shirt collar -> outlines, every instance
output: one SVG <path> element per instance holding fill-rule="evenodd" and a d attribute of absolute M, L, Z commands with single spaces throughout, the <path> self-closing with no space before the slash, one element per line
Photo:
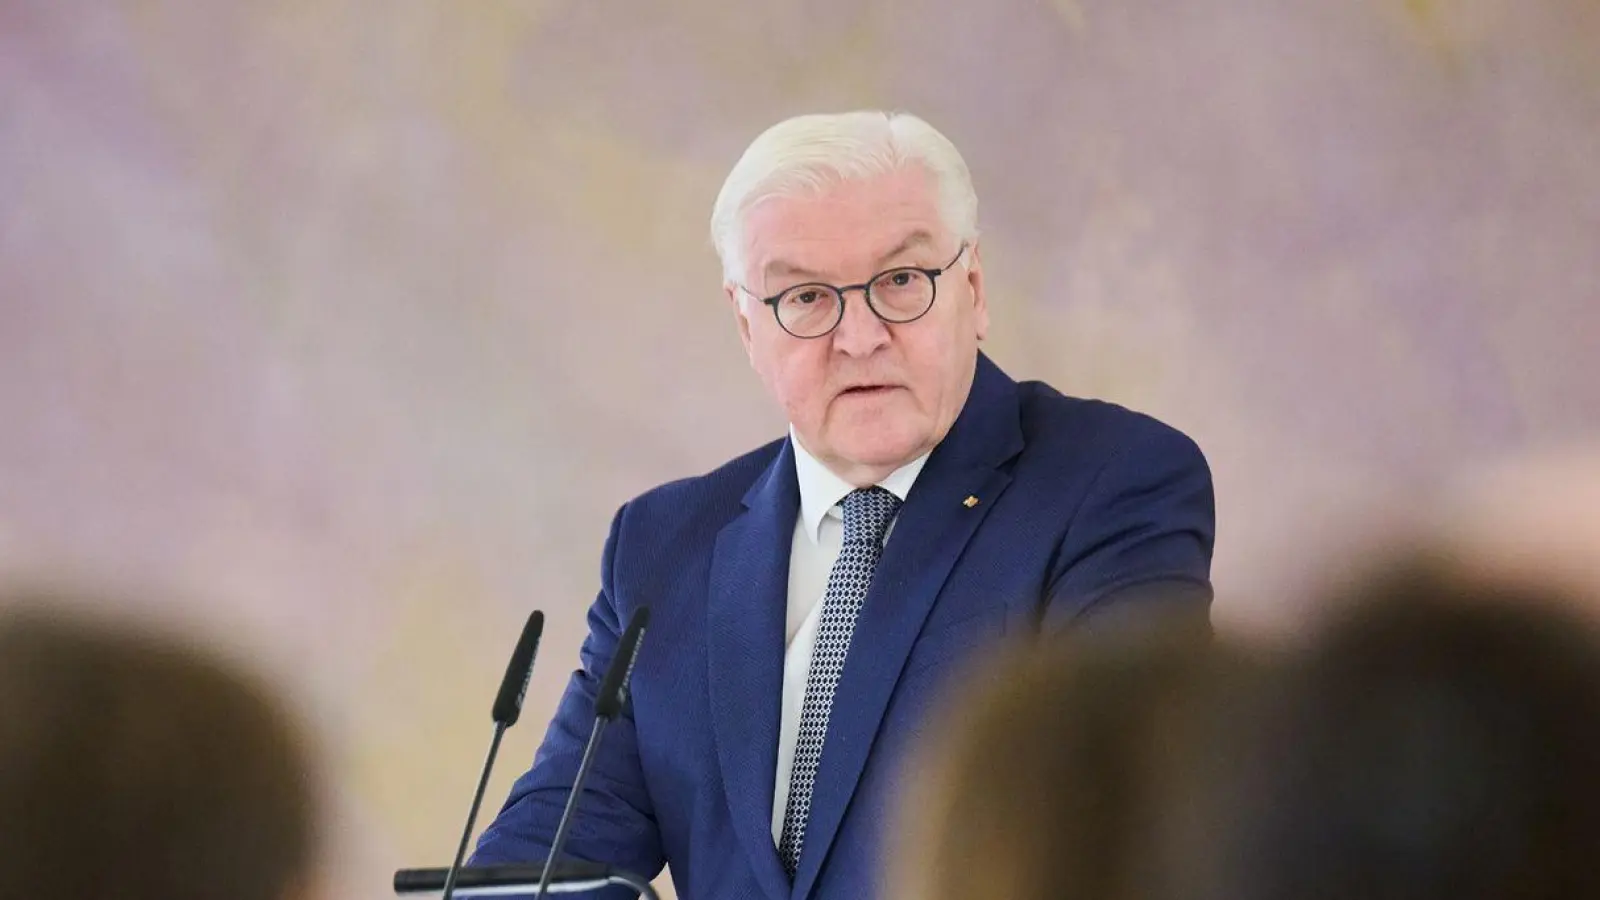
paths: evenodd
<path fill-rule="evenodd" d="M 843 500 L 856 487 L 838 476 L 807 451 L 791 425 L 789 438 L 794 451 L 797 478 L 801 503 L 801 515 L 807 534 L 813 543 L 818 542 L 821 522 L 832 508 Z M 904 502 L 930 454 L 926 453 L 883 478 L 878 484 Z"/>

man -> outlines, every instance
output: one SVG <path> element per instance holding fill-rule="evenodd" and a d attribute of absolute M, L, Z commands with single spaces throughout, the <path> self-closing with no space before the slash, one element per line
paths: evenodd
<path fill-rule="evenodd" d="M 543 859 L 591 730 L 594 693 L 632 610 L 649 605 L 653 623 L 632 675 L 632 700 L 598 754 L 568 846 L 571 854 L 654 876 L 666 862 L 685 899 L 871 897 L 895 768 L 943 680 L 974 649 L 1006 633 L 1152 615 L 1155 604 L 1203 617 L 1209 608 L 1214 499 L 1207 464 L 1190 439 L 1151 419 L 1108 404 L 1067 398 L 1038 383 L 1016 384 L 977 350 L 989 325 L 973 189 L 961 155 L 941 134 L 914 116 L 860 113 L 792 118 L 761 134 L 733 168 L 713 208 L 712 229 L 734 318 L 752 366 L 789 417 L 789 435 L 702 476 L 661 486 L 623 505 L 613 521 L 581 662 L 536 759 L 478 845 L 478 864 Z"/>

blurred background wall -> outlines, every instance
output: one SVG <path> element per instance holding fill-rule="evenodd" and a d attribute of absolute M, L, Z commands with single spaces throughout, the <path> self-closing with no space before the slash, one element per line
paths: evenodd
<path fill-rule="evenodd" d="M 876 106 L 915 110 L 963 147 L 977 183 L 995 329 L 986 351 L 1014 375 L 1147 410 L 1190 432 L 1210 455 L 1219 491 L 1218 622 L 1228 628 L 1293 631 L 1293 589 L 1378 508 L 1402 512 L 1459 467 L 1600 428 L 1600 4 L 1590 0 L 1238 0 L 1223 7 L 1142 0 L 835 0 L 660 4 L 515 0 L 256 0 L 216 3 L 0 1 L 0 571 L 62 571 L 187 588 L 148 594 L 150 609 L 231 643 L 280 678 L 326 730 L 339 782 L 341 895 L 385 897 L 392 868 L 448 860 L 487 735 L 490 696 L 523 616 L 537 606 L 551 617 L 523 725 L 511 734 L 488 803 L 495 806 L 530 756 L 577 652 L 606 526 L 617 505 L 655 483 L 704 470 L 782 431 L 739 349 L 705 228 L 724 171 L 758 130 L 791 113 Z"/>

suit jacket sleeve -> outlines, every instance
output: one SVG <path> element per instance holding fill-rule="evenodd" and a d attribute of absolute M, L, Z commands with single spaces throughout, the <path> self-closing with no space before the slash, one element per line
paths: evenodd
<path fill-rule="evenodd" d="M 1210 469 L 1200 449 L 1187 436 L 1154 420 L 1140 417 L 1134 434 L 1115 451 L 1094 478 L 1067 531 L 1055 565 L 1043 617 L 1045 627 L 1088 624 L 1098 628 L 1123 622 L 1147 622 L 1159 615 L 1183 619 L 1208 630 L 1212 592 L 1210 571 L 1215 525 L 1214 493 Z"/>
<path fill-rule="evenodd" d="M 588 613 L 589 634 L 580 651 L 581 668 L 574 671 L 530 770 L 516 781 L 505 804 L 481 838 L 471 862 L 475 864 L 530 863 L 545 860 L 595 721 L 594 704 L 599 685 L 612 659 L 630 613 L 617 602 L 615 573 L 620 539 L 628 507 L 624 506 L 615 516 L 602 555 L 602 589 Z M 631 700 L 606 730 L 586 782 L 563 856 L 617 866 L 654 879 L 665 863 L 661 839 L 642 772 Z M 615 896 L 632 897 L 632 893 L 618 889 Z M 611 890 L 597 896 L 612 896 Z"/>

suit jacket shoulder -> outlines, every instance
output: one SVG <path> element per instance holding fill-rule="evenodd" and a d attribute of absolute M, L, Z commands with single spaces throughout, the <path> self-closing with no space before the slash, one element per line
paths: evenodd
<path fill-rule="evenodd" d="M 684 574 L 680 568 L 685 561 L 704 558 L 709 553 L 718 532 L 741 513 L 745 496 L 772 470 L 772 464 L 782 453 L 786 439 L 777 439 L 733 459 L 708 472 L 663 483 L 628 500 L 617 512 L 608 554 L 614 575 L 629 582 L 650 584 Z"/>
<path fill-rule="evenodd" d="M 1064 462 L 1069 459 L 1091 463 L 1098 459 L 1102 464 L 1128 453 L 1151 452 L 1176 455 L 1204 461 L 1204 454 L 1192 438 L 1177 428 L 1147 414 L 1108 401 L 1067 396 L 1045 383 L 1037 381 L 1018 382 L 1019 413 L 1027 454 L 1053 457 Z"/>
<path fill-rule="evenodd" d="M 728 461 L 707 472 L 666 482 L 649 489 L 627 501 L 624 507 L 631 515 L 666 528 L 688 528 L 696 530 L 705 524 L 705 517 L 724 520 L 738 511 L 747 492 L 767 471 L 782 449 L 786 438 L 780 438 Z"/>

